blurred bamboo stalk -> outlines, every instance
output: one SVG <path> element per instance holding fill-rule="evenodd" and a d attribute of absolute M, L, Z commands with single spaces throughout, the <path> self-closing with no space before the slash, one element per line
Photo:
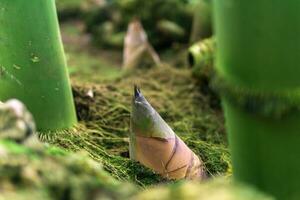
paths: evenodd
<path fill-rule="evenodd" d="M 300 37 L 300 4 L 298 0 L 282 1 L 256 0 L 252 1 L 236 0 L 228 0 L 224 1 L 214 0 L 214 12 L 217 48 L 217 72 L 220 80 L 218 84 L 222 95 L 230 146 L 232 154 L 234 175 L 237 180 L 249 183 L 281 200 L 296 200 L 300 199 L 299 181 L 300 177 L 300 132 L 300 97 L 299 93 L 300 85 L 299 75 L 300 71 Z"/>
<path fill-rule="evenodd" d="M 212 11 L 211 0 L 199 0 L 199 2 L 195 7 L 194 16 L 191 34 L 190 39 L 190 43 L 194 43 L 197 41 L 210 37 L 212 34 Z"/>

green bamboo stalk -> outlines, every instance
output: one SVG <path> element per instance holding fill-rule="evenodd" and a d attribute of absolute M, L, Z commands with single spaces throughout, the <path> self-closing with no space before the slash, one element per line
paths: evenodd
<path fill-rule="evenodd" d="M 66 67 L 64 52 L 59 32 L 59 29 L 54 0 L 1 0 L 0 3 L 0 91 L 0 100 L 5 101 L 11 98 L 16 98 L 24 102 L 34 117 L 37 123 L 38 130 L 42 131 L 53 130 L 68 128 L 76 123 L 76 117 L 72 95 Z"/>
<path fill-rule="evenodd" d="M 218 86 L 222 85 L 223 105 L 225 112 L 226 124 L 229 135 L 229 141 L 232 153 L 234 176 L 238 180 L 250 183 L 282 200 L 293 200 L 300 199 L 299 181 L 300 177 L 300 122 L 300 92 L 300 69 L 299 65 L 300 61 L 300 23 L 300 3 L 296 0 L 283 1 L 279 0 L 255 0 L 251 1 L 237 0 L 214 0 L 214 11 L 217 48 L 217 71 L 222 80 Z"/>
<path fill-rule="evenodd" d="M 195 7 L 193 22 L 190 39 L 190 42 L 193 43 L 199 40 L 210 37 L 212 34 L 212 24 L 211 9 L 212 11 L 211 4 L 211 0 L 198 0 L 198 2 L 196 6 Z"/>

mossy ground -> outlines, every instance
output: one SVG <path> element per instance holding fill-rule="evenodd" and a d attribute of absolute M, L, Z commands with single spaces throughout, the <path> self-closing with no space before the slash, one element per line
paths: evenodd
<path fill-rule="evenodd" d="M 39 136 L 42 141 L 49 144 L 42 150 L 35 150 L 14 142 L 0 141 L 0 199 L 98 199 L 99 195 L 105 199 L 126 199 L 140 190 L 125 182 L 130 182 L 143 188 L 153 185 L 170 182 L 134 161 L 129 159 L 129 135 L 131 104 L 134 83 L 138 85 L 147 99 L 166 121 L 194 152 L 201 157 L 205 164 L 206 170 L 211 177 L 222 175 L 231 176 L 230 157 L 228 150 L 224 126 L 223 114 L 219 107 L 211 106 L 212 98 L 209 93 L 203 93 L 203 85 L 193 78 L 191 70 L 184 65 L 184 60 L 179 55 L 185 54 L 175 54 L 170 51 L 161 58 L 167 63 L 159 67 L 143 68 L 128 72 L 124 72 L 121 68 L 122 53 L 118 51 L 110 51 L 103 49 L 98 49 L 90 45 L 88 36 L 81 33 L 82 29 L 80 22 L 70 22 L 61 26 L 62 30 L 76 108 L 79 121 L 78 125 L 69 130 L 52 133 L 40 133 Z M 81 154 L 66 153 L 68 152 L 85 152 L 95 161 L 93 162 Z"/>
<path fill-rule="evenodd" d="M 211 108 L 209 97 L 201 93 L 200 87 L 192 77 L 190 70 L 184 67 L 176 68 L 167 64 L 163 66 L 149 69 L 140 69 L 125 73 L 121 70 L 121 53 L 111 53 L 104 50 L 95 50 L 88 46 L 83 52 L 81 42 L 64 41 L 70 65 L 70 73 L 79 121 L 79 125 L 72 130 L 65 132 L 46 134 L 40 136 L 44 141 L 71 151 L 87 151 L 92 158 L 101 163 L 111 175 L 120 180 L 133 182 L 139 185 L 144 186 L 165 182 L 160 176 L 155 174 L 150 170 L 129 159 L 128 152 L 129 138 L 128 140 L 132 92 L 134 83 L 139 86 L 148 100 L 180 137 L 203 159 L 209 176 L 230 175 L 230 160 L 227 145 L 223 119 L 221 110 Z M 74 40 L 81 41 L 78 30 L 73 30 Z M 70 31 L 67 26 L 63 26 L 63 35 L 69 35 L 64 31 Z M 93 97 L 87 94 L 92 91 Z"/>
<path fill-rule="evenodd" d="M 91 199 L 125 199 L 136 192 L 136 188 L 129 184 L 124 182 L 122 183 L 112 178 L 108 173 L 103 170 L 101 165 L 83 154 L 76 154 L 68 153 L 58 148 L 50 147 L 31 148 L 8 140 L 0 140 L 0 191 L 1 189 L 0 199 L 30 199 L 34 200 L 41 199 L 47 200 L 56 199 L 72 200 Z"/>
<path fill-rule="evenodd" d="M 59 148 L 52 146 L 37 145 L 31 146 L 14 142 L 10 140 L 0 140 L 0 191 L 1 189 L 0 199 L 14 199 L 18 200 L 29 199 L 36 200 L 40 199 L 49 200 L 55 199 L 68 200 L 94 199 L 129 200 L 144 200 L 146 199 L 153 200 L 158 198 L 164 200 L 174 199 L 183 200 L 195 199 L 228 200 L 238 199 L 261 200 L 273 200 L 273 198 L 266 196 L 250 187 L 229 181 L 230 179 L 219 178 L 203 183 L 188 181 L 183 181 L 165 186 L 154 186 L 143 190 L 129 183 L 118 181 L 111 177 L 107 172 L 103 171 L 102 165 L 88 157 L 83 153 L 69 153 Z M 31 139 L 35 140 L 34 135 Z M 67 136 L 65 135 L 56 135 L 59 136 Z M 40 144 L 38 140 L 35 141 Z"/>

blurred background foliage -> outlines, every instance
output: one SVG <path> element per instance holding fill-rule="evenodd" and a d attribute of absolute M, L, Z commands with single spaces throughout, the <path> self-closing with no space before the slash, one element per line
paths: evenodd
<path fill-rule="evenodd" d="M 91 34 L 95 44 L 107 47 L 120 48 L 123 46 L 123 41 L 127 28 L 127 26 L 131 20 L 136 18 L 141 21 L 148 35 L 150 42 L 158 50 L 169 48 L 178 43 L 184 44 L 188 44 L 192 37 L 197 37 L 192 31 L 194 30 L 193 25 L 193 21 L 198 21 L 194 18 L 199 16 L 196 11 L 202 8 L 205 9 L 204 10 L 199 17 L 210 23 L 210 0 L 202 0 L 198 1 L 194 0 L 153 0 L 149 1 L 133 0 L 58 0 L 57 4 L 60 18 L 62 21 L 70 19 L 79 18 L 85 22 L 85 28 L 86 32 Z M 210 30 L 206 31 L 205 37 L 209 36 L 211 32 Z M 211 27 L 205 27 L 205 29 L 211 29 Z M 198 5 L 202 4 L 201 8 Z"/>

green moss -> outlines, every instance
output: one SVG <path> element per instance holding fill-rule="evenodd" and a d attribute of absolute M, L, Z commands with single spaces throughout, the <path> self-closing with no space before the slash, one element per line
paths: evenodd
<path fill-rule="evenodd" d="M 160 176 L 155 174 L 150 170 L 137 163 L 130 160 L 127 155 L 128 149 L 128 142 L 124 141 L 124 139 L 106 133 L 106 135 L 101 135 L 99 131 L 87 128 L 85 125 L 82 124 L 77 127 L 71 130 L 67 131 L 62 131 L 54 133 L 40 133 L 39 137 L 42 141 L 46 141 L 50 143 L 71 151 L 85 151 L 95 160 L 102 164 L 105 170 L 109 172 L 112 176 L 120 180 L 125 181 L 131 181 L 143 186 L 156 183 L 162 182 L 164 181 Z M 59 151 L 55 149 L 50 152 L 56 156 L 58 151 L 60 156 L 60 148 Z M 111 146 L 113 142 L 115 145 Z M 113 140 L 114 142 L 110 141 Z"/>
<path fill-rule="evenodd" d="M 103 164 L 103 167 L 114 177 L 120 180 L 127 181 L 131 181 L 143 187 L 149 185 L 167 182 L 155 173 L 137 163 L 130 160 L 128 155 L 129 137 L 129 130 L 132 92 L 134 83 L 138 84 L 149 101 L 174 130 L 196 153 L 202 157 L 208 172 L 212 176 L 230 174 L 230 168 L 229 155 L 225 138 L 222 113 L 220 111 L 212 109 L 208 104 L 209 98 L 199 92 L 198 87 L 192 78 L 190 71 L 183 69 L 175 69 L 168 66 L 163 67 L 137 71 L 126 75 L 119 79 L 105 83 L 93 84 L 78 82 L 74 79 L 73 88 L 78 117 L 80 121 L 80 125 L 72 130 L 49 134 L 40 134 L 42 140 L 61 147 L 70 151 L 87 151 L 92 158 Z M 92 90 L 94 97 L 88 96 L 87 92 Z"/>
<path fill-rule="evenodd" d="M 89 51 L 85 52 L 78 53 L 79 50 L 72 49 L 68 49 L 67 57 L 69 69 L 70 74 L 71 78 L 79 80 L 82 82 L 98 83 L 100 81 L 107 81 L 115 79 L 121 76 L 122 75 L 122 71 L 120 69 L 117 65 L 118 64 L 112 64 L 105 61 L 105 59 L 100 59 L 97 57 L 98 53 L 92 54 L 94 53 L 87 52 Z"/>
<path fill-rule="evenodd" d="M 46 148 L 46 153 L 50 155 L 57 156 L 65 156 L 69 155 L 66 151 L 62 149 L 55 146 L 48 146 L 50 147 Z"/>
<path fill-rule="evenodd" d="M 19 155 L 32 155 L 30 156 L 34 155 L 33 151 L 30 149 L 26 148 L 23 146 L 22 146 L 10 141 L 11 140 L 0 140 L 0 145 L 5 148 L 5 151 L 9 151 L 11 153 Z"/>
<path fill-rule="evenodd" d="M 32 149 L 16 143 L 12 141 L 7 141 L 1 140 L 0 145 L 0 183 L 2 191 L 0 195 L 0 199 L 25 199 L 29 194 L 25 191 L 32 192 L 31 199 L 72 199 L 76 200 L 85 199 L 125 199 L 136 191 L 132 185 L 120 182 L 114 179 L 105 172 L 100 164 L 94 161 L 83 154 L 76 154 L 70 153 L 66 156 L 56 155 L 50 155 L 46 148 L 42 148 L 38 150 Z M 13 194 L 9 191 L 18 191 Z"/>
<path fill-rule="evenodd" d="M 196 182 L 183 182 L 163 187 L 160 186 L 155 188 L 149 189 L 145 191 L 138 194 L 133 200 L 156 200 L 159 195 L 159 199 L 164 200 L 174 200 L 172 199 L 181 200 L 188 200 L 192 199 L 203 200 L 256 200 L 275 200 L 272 197 L 258 191 L 254 188 L 242 184 L 236 183 L 226 180 L 221 179 L 217 179 L 203 184 L 200 184 Z"/>
<path fill-rule="evenodd" d="M 228 149 L 224 146 L 220 145 L 216 145 L 198 140 L 193 139 L 190 139 L 186 140 L 188 146 L 189 146 L 194 150 L 196 154 L 200 155 L 202 159 L 203 160 L 209 175 L 212 176 L 220 176 L 224 175 L 226 176 L 230 176 L 232 172 L 231 165 L 230 157 Z"/>

